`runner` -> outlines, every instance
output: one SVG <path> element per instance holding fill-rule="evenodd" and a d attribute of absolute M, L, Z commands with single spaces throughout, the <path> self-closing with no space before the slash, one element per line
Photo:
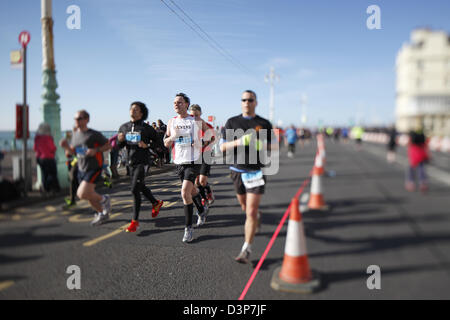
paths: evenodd
<path fill-rule="evenodd" d="M 272 126 L 269 121 L 255 114 L 255 110 L 257 103 L 257 98 L 255 93 L 250 90 L 245 90 L 242 95 L 242 114 L 228 119 L 225 125 L 225 132 L 221 140 L 220 150 L 223 152 L 234 150 L 234 164 L 230 167 L 231 171 L 231 177 L 234 183 L 237 197 L 242 209 L 246 213 L 245 232 L 245 240 L 240 253 L 235 259 L 239 263 L 249 263 L 249 258 L 251 251 L 251 245 L 260 223 L 260 217 L 259 206 L 261 198 L 264 193 L 266 180 L 261 170 L 263 166 L 258 152 L 257 160 L 252 162 L 252 155 L 255 151 L 260 151 L 264 146 L 264 141 L 258 140 L 262 132 L 261 129 L 267 130 L 267 147 L 270 151 L 271 145 L 271 136 Z M 253 133 L 243 135 L 242 130 L 248 133 L 247 129 L 253 131 Z"/>
<path fill-rule="evenodd" d="M 286 139 L 285 142 L 288 147 L 288 151 L 287 155 L 289 158 L 293 158 L 295 153 L 295 147 L 298 139 L 297 132 L 297 131 L 294 125 L 290 125 L 292 126 L 285 131 L 285 135 Z"/>
<path fill-rule="evenodd" d="M 199 174 L 201 166 L 201 140 L 199 136 L 199 129 L 206 131 L 209 128 L 203 120 L 197 128 L 195 118 L 188 114 L 188 110 L 190 103 L 189 97 L 183 93 L 179 93 L 175 96 L 174 103 L 174 110 L 179 115 L 169 120 L 167 127 L 166 135 L 164 139 L 164 144 L 168 149 L 173 143 L 173 159 L 176 166 L 176 172 L 182 182 L 181 194 L 183 199 L 185 219 L 185 230 L 182 242 L 191 242 L 193 239 L 192 219 L 193 215 L 193 205 L 195 204 L 198 210 L 200 216 L 206 214 L 205 209 L 201 202 L 201 198 L 194 184 L 196 179 Z"/>
<path fill-rule="evenodd" d="M 150 139 L 157 148 L 161 148 L 160 140 L 155 130 L 148 124 L 144 122 L 148 116 L 148 110 L 145 104 L 141 102 L 132 102 L 129 111 L 131 120 L 120 127 L 118 133 L 119 148 L 126 147 L 128 163 L 130 168 L 131 184 L 131 191 L 133 195 L 134 202 L 133 211 L 133 218 L 126 232 L 135 232 L 139 226 L 139 216 L 141 205 L 141 191 L 152 204 L 152 217 L 155 218 L 159 213 L 160 209 L 164 201 L 155 199 L 150 189 L 145 184 L 145 166 L 150 165 Z"/>
<path fill-rule="evenodd" d="M 202 150 L 202 161 L 199 175 L 196 179 L 195 184 L 198 189 L 200 194 L 202 198 L 202 203 L 205 207 L 207 213 L 209 205 L 213 203 L 215 199 L 210 186 L 208 183 L 208 178 L 210 175 L 211 161 L 211 157 L 203 156 L 208 153 L 211 154 L 211 145 L 215 139 L 214 128 L 209 124 L 205 122 L 208 128 L 206 132 L 201 129 L 200 136 L 202 139 L 205 138 L 203 142 Z M 192 115 L 195 119 L 195 121 L 204 121 L 201 117 L 202 113 L 201 107 L 197 104 L 193 104 L 190 109 Z M 206 221 L 206 214 L 202 215 L 198 215 L 198 219 L 197 226 L 202 226 Z"/>
<path fill-rule="evenodd" d="M 79 110 L 75 116 L 75 126 L 73 135 L 70 143 L 65 139 L 60 140 L 60 144 L 69 154 L 76 155 L 78 168 L 78 178 L 79 186 L 77 190 L 77 196 L 81 199 L 89 200 L 90 205 L 97 211 L 91 225 L 96 226 L 101 224 L 108 219 L 111 211 L 110 198 L 108 194 L 102 195 L 95 192 L 96 183 L 101 176 L 104 161 L 103 156 L 103 152 L 110 150 L 111 146 L 107 139 L 99 132 L 87 127 L 90 118 L 89 113 L 85 110 Z"/>

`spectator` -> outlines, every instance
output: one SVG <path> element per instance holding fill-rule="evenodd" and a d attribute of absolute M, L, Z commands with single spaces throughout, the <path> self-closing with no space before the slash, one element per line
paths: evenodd
<path fill-rule="evenodd" d="M 164 146 L 163 140 L 167 130 L 167 125 L 165 125 L 161 119 L 158 119 L 157 122 L 158 129 L 157 131 L 160 136 L 161 136 L 163 155 L 164 155 L 165 163 L 170 163 L 170 150 Z"/>
<path fill-rule="evenodd" d="M 428 183 L 426 174 L 425 169 L 425 164 L 429 161 L 429 157 L 427 148 L 425 135 L 421 129 L 414 132 L 412 130 L 409 135 L 410 135 L 410 139 L 408 147 L 408 152 L 409 166 L 406 175 L 406 179 L 405 186 L 406 190 L 411 191 L 415 191 L 416 186 L 415 179 L 415 175 L 417 169 L 419 178 L 419 187 L 422 192 L 426 192 L 428 189 Z"/>
<path fill-rule="evenodd" d="M 60 188 L 57 176 L 57 170 L 55 157 L 56 147 L 54 143 L 53 138 L 51 134 L 50 126 L 46 123 L 41 123 L 36 134 L 34 141 L 34 151 L 36 152 L 37 162 L 41 169 L 42 175 L 42 181 L 43 191 L 47 193 L 50 192 L 59 192 Z"/>

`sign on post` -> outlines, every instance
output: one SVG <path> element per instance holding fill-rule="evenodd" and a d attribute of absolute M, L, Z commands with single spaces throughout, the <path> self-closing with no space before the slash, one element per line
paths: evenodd
<path fill-rule="evenodd" d="M 30 41 L 30 33 L 27 31 L 22 31 L 19 35 L 19 43 L 21 43 L 22 47 L 25 48 L 28 44 Z"/>
<path fill-rule="evenodd" d="M 23 105 L 16 104 L 16 127 L 15 138 L 18 139 L 22 139 L 23 137 L 23 121 L 24 117 L 23 116 Z M 30 136 L 29 129 L 29 107 L 27 104 L 26 111 L 26 119 L 27 129 L 26 127 L 27 133 L 27 138 L 28 140 Z"/>
<path fill-rule="evenodd" d="M 22 61 L 23 63 L 22 54 L 20 50 L 14 50 L 10 52 L 10 59 L 11 67 L 15 68 L 19 68 L 22 67 Z"/>

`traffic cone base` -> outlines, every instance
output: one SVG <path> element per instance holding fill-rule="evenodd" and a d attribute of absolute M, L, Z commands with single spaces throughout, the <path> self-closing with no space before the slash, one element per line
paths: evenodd
<path fill-rule="evenodd" d="M 329 209 L 329 207 L 325 202 L 322 194 L 311 194 L 310 197 L 310 199 L 308 203 L 308 208 L 311 210 L 322 210 L 324 211 Z"/>
<path fill-rule="evenodd" d="M 312 177 L 311 186 L 310 197 L 308 203 L 308 208 L 311 210 L 328 210 L 328 207 L 325 202 L 323 194 L 321 178 L 323 177 L 320 175 L 313 175 Z"/>
<path fill-rule="evenodd" d="M 319 288 L 320 282 L 316 274 L 311 271 L 308 262 L 306 244 L 301 212 L 299 210 L 299 199 L 293 198 L 291 202 L 291 208 L 286 239 L 285 252 L 282 266 L 276 269 L 272 277 L 271 287 L 276 290 L 300 293 L 311 293 Z"/>
<path fill-rule="evenodd" d="M 317 271 L 311 269 L 311 276 L 309 281 L 300 283 L 293 283 L 287 282 L 280 278 L 279 275 L 281 271 L 282 267 L 278 267 L 274 272 L 271 281 L 271 286 L 274 290 L 287 292 L 298 293 L 313 293 L 319 290 L 321 286 L 321 282 L 320 275 Z"/>
<path fill-rule="evenodd" d="M 297 257 L 292 257 L 285 254 L 281 270 L 279 276 L 280 279 L 290 283 L 304 283 L 310 281 L 312 277 L 307 257 L 306 255 L 301 256 Z"/>

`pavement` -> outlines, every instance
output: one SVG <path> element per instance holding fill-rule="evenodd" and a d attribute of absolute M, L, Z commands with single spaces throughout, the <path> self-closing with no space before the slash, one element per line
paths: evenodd
<path fill-rule="evenodd" d="M 262 229 L 255 239 L 250 264 L 240 264 L 233 261 L 242 246 L 245 217 L 237 203 L 227 166 L 214 165 L 210 179 L 216 198 L 205 225 L 194 230 L 194 242 L 183 244 L 184 217 L 180 191 L 180 183 L 172 170 L 147 177 L 146 182 L 157 197 L 164 200 L 165 204 L 157 218 L 151 218 L 151 204 L 144 200 L 141 212 L 140 229 L 132 234 L 123 231 L 130 221 L 132 213 L 132 199 L 128 180 L 121 181 L 110 190 L 100 190 L 111 194 L 113 209 L 111 219 L 99 227 L 91 227 L 92 212 L 87 203 L 80 202 L 77 208 L 66 211 L 61 209 L 61 199 L 54 199 L 0 213 L 0 299 L 95 299 L 217 301 L 238 299 L 292 199 L 312 168 L 316 149 L 315 143 L 297 149 L 295 159 L 290 159 L 282 152 L 278 175 L 268 177 L 266 192 L 262 200 Z M 306 237 L 309 265 L 321 275 L 322 288 L 316 293 L 307 295 L 275 291 L 269 286 L 274 270 L 283 263 L 287 224 L 284 225 L 248 291 L 245 300 L 268 301 L 272 300 L 387 299 L 450 299 L 450 184 L 430 176 L 430 191 L 426 194 L 406 192 L 404 188 L 404 163 L 386 163 L 385 147 L 365 143 L 359 152 L 352 143 L 334 143 L 326 140 L 326 168 L 328 175 L 323 179 L 324 197 L 331 210 L 324 212 L 302 211 Z M 70 275 L 66 269 L 74 265 L 81 269 L 80 289 L 69 290 Z M 370 267 L 376 265 L 381 270 L 380 289 L 369 289 Z M 442 168 L 429 166 L 438 173 L 450 173 Z M 309 184 L 303 193 L 309 192 Z"/>

